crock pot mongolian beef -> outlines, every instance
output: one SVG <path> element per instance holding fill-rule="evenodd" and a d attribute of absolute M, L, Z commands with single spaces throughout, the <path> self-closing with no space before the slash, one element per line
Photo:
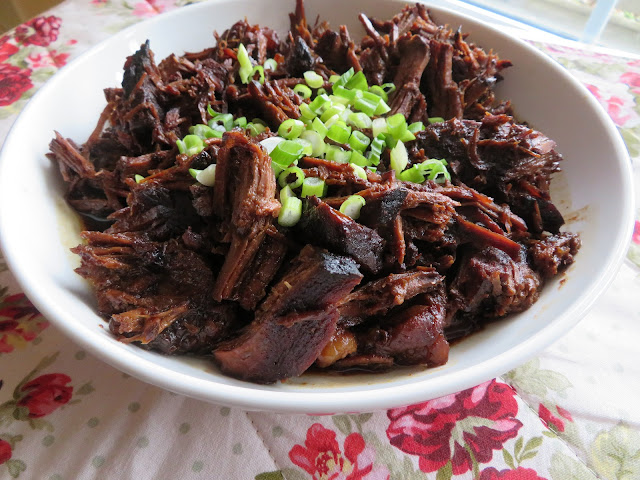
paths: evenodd
<path fill-rule="evenodd" d="M 396 365 L 438 366 L 448 361 L 449 343 L 482 327 L 485 323 L 528 308 L 535 302 L 544 283 L 572 263 L 580 244 L 577 234 L 559 232 L 564 220 L 549 196 L 550 179 L 562 159 L 553 140 L 514 118 L 510 103 L 495 100 L 493 89 L 510 63 L 468 41 L 462 31 L 436 24 L 423 5 L 408 6 L 388 21 L 358 16 L 366 35 L 357 43 L 343 25 L 334 31 L 326 22 L 309 23 L 299 0 L 287 35 L 241 20 L 216 37 L 214 47 L 156 61 L 148 42 L 125 61 L 122 87 L 105 89 L 107 104 L 90 138 L 82 146 L 56 133 L 50 155 L 66 182 L 66 200 L 85 220 L 84 242 L 72 250 L 82 258 L 77 272 L 93 285 L 100 313 L 117 339 L 166 354 L 207 356 L 226 374 L 252 382 L 269 383 L 299 375 L 308 370 L 381 370 Z"/>

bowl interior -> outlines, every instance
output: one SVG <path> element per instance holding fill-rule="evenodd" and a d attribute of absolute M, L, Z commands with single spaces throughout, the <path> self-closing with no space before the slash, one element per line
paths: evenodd
<path fill-rule="evenodd" d="M 498 98 L 512 99 L 518 116 L 557 141 L 559 151 L 564 155 L 563 172 L 554 179 L 551 192 L 568 222 L 565 229 L 580 233 L 583 244 L 576 263 L 563 275 L 546 285 L 538 302 L 526 312 L 495 323 L 452 347 L 449 364 L 435 369 L 409 368 L 376 375 L 310 375 L 269 386 L 254 385 L 223 376 L 206 360 L 163 356 L 118 342 L 109 333 L 104 321 L 95 314 L 95 302 L 89 287 L 73 270 L 79 262 L 68 250 L 79 243 L 79 221 L 62 199 L 62 184 L 56 169 L 45 156 L 54 130 L 82 144 L 92 130 L 105 103 L 102 89 L 120 84 L 124 60 L 148 38 L 158 61 L 172 52 L 197 51 L 213 44 L 212 30 L 222 31 L 241 18 L 284 32 L 288 29 L 288 12 L 294 10 L 294 1 L 222 0 L 186 7 L 127 29 L 91 50 L 63 69 L 42 88 L 21 114 L 5 143 L 0 160 L 0 238 L 7 261 L 24 290 L 42 312 L 73 339 L 105 361 L 145 381 L 204 400 L 247 408 L 312 413 L 372 410 L 429 399 L 480 383 L 522 362 L 573 326 L 611 279 L 622 258 L 630 232 L 632 213 L 630 167 L 625 149 L 613 125 L 588 92 L 554 62 L 527 45 L 472 19 L 430 4 L 434 20 L 456 27 L 462 25 L 472 41 L 513 61 L 497 91 Z M 379 18 L 390 18 L 404 3 L 393 0 L 376 1 L 307 0 L 307 19 L 324 18 L 335 27 L 345 23 L 355 39 L 364 35 L 356 16 L 360 11 Z"/>

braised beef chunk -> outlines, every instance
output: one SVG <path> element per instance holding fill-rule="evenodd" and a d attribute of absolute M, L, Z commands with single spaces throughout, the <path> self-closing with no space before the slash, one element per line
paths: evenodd
<path fill-rule="evenodd" d="M 570 265 L 574 262 L 574 257 L 577 253 L 581 245 L 580 239 L 577 234 L 565 232 L 559 234 L 550 236 L 539 240 L 533 240 L 528 250 L 531 260 L 532 267 L 544 278 L 551 278 Z"/>
<path fill-rule="evenodd" d="M 309 207 L 305 212 L 297 228 L 302 238 L 308 241 L 325 247 L 342 254 L 351 255 L 365 271 L 375 274 L 379 272 L 382 267 L 382 254 L 384 247 L 384 241 L 376 231 L 358 223 L 346 215 L 339 212 L 317 198 L 313 196 L 309 201 Z"/>
<path fill-rule="evenodd" d="M 462 328 L 456 323 L 465 323 L 469 321 L 475 324 L 490 319 L 525 310 L 533 304 L 538 297 L 542 279 L 527 263 L 525 257 L 515 260 L 498 248 L 490 246 L 480 250 L 473 250 L 467 253 L 460 262 L 459 269 L 449 288 L 449 306 L 448 315 L 460 317 L 452 320 L 452 326 L 456 329 Z"/>
<path fill-rule="evenodd" d="M 289 31 L 280 39 L 272 29 L 240 20 L 215 38 L 212 46 L 199 52 L 175 53 L 156 63 L 148 41 L 125 60 L 122 86 L 104 89 L 106 105 L 88 139 L 82 146 L 56 132 L 48 156 L 56 164 L 66 185 L 65 200 L 85 220 L 84 243 L 71 250 L 82 260 L 77 272 L 93 286 L 99 311 L 117 339 L 166 354 L 208 356 L 228 375 L 251 382 L 271 383 L 301 374 L 309 368 L 328 370 L 384 370 L 396 365 L 443 365 L 447 360 L 450 340 L 470 334 L 487 322 L 527 309 L 537 298 L 541 288 L 573 263 L 581 244 L 577 234 L 559 231 L 565 221 L 550 197 L 550 182 L 563 160 L 553 140 L 514 117 L 510 101 L 495 98 L 494 88 L 511 63 L 474 43 L 456 26 L 438 25 L 424 4 L 409 5 L 388 20 L 357 16 L 366 35 L 358 42 L 345 27 L 306 17 L 303 0 L 296 0 Z M 308 195 L 309 181 L 323 186 L 316 196 Z M 253 69 L 239 63 L 243 46 Z M 373 136 L 386 124 L 383 146 Z M 273 150 L 276 135 L 290 140 Z"/>
<path fill-rule="evenodd" d="M 340 325 L 350 327 L 364 322 L 370 317 L 382 317 L 392 309 L 412 299 L 418 295 L 433 291 L 443 284 L 444 278 L 432 269 L 428 268 L 419 268 L 414 271 L 390 275 L 368 283 L 357 289 L 343 299 L 339 306 L 340 318 Z"/>
<path fill-rule="evenodd" d="M 278 235 L 273 222 L 280 208 L 280 204 L 275 198 L 276 186 L 270 159 L 259 146 L 249 141 L 246 136 L 238 132 L 225 133 L 222 146 L 219 150 L 213 198 L 215 214 L 228 225 L 230 240 L 230 247 L 213 289 L 213 298 L 217 300 L 237 300 L 245 309 L 253 309 L 264 294 L 265 289 L 275 274 L 286 252 L 286 245 L 281 241 L 267 239 Z"/>
<path fill-rule="evenodd" d="M 335 331 L 338 318 L 337 303 L 357 285 L 362 278 L 354 261 L 307 245 L 299 255 L 256 312 L 255 319 L 238 338 L 222 345 L 214 351 L 214 358 L 223 372 L 238 378 L 261 383 L 270 383 L 302 373 L 314 362 Z"/>

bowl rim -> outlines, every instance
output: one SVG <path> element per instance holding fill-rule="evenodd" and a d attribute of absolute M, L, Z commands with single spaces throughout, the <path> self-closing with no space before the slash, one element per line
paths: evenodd
<path fill-rule="evenodd" d="M 254 385 L 249 383 L 244 386 L 230 385 L 191 376 L 157 364 L 132 352 L 112 349 L 115 339 L 82 330 L 65 319 L 59 305 L 50 302 L 29 278 L 29 271 L 21 267 L 19 255 L 14 251 L 11 236 L 5 225 L 3 211 L 9 208 L 7 202 L 0 202 L 0 242 L 7 264 L 23 291 L 44 316 L 76 343 L 110 365 L 145 382 L 201 400 L 252 410 L 262 410 L 293 413 L 323 413 L 369 411 L 406 405 L 449 394 L 477 385 L 479 378 L 490 379 L 514 367 L 545 348 L 575 325 L 593 304 L 598 296 L 611 283 L 624 259 L 624 255 L 630 243 L 633 226 L 633 190 L 631 164 L 625 144 L 607 113 L 597 101 L 579 81 L 547 55 L 525 42 L 492 26 L 463 13 L 438 5 L 427 5 L 430 10 L 459 18 L 463 25 L 488 30 L 502 42 L 514 43 L 561 75 L 577 90 L 583 93 L 590 107 L 606 127 L 615 149 L 615 157 L 622 162 L 621 168 L 626 171 L 621 187 L 627 200 L 618 214 L 623 218 L 623 227 L 617 233 L 604 263 L 604 274 L 592 282 L 587 290 L 554 321 L 526 340 L 496 356 L 459 371 L 452 377 L 448 375 L 424 379 L 389 388 L 383 383 L 365 391 L 318 392 L 311 389 L 304 391 L 270 390 L 255 390 Z M 215 0 L 174 10 L 133 25 L 91 47 L 59 71 L 41 87 L 23 109 L 7 134 L 0 156 L 0 180 L 7 160 L 5 154 L 14 132 L 20 130 L 25 117 L 60 81 L 60 73 L 69 70 L 108 47 L 115 38 L 132 34 L 142 25 L 147 26 L 166 21 L 168 16 L 193 15 L 230 0 Z M 401 0 L 388 0 L 401 6 L 408 2 Z"/>

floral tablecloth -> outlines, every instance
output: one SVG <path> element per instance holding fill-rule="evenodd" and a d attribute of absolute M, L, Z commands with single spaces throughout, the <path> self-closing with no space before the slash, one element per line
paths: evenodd
<path fill-rule="evenodd" d="M 33 308 L 0 258 L 0 478 L 65 480 L 78 479 L 256 479 L 261 480 L 346 479 L 350 480 L 478 478 L 484 480 L 640 479 L 640 289 L 640 224 L 638 220 L 627 259 L 612 285 L 578 326 L 537 357 L 498 378 L 468 390 L 416 405 L 379 412 L 317 417 L 253 412 L 208 404 L 161 390 L 116 371 L 72 344 Z M 14 119 L 35 91 L 62 66 L 102 39 L 135 22 L 181 6 L 186 0 L 69 0 L 0 37 L 0 139 L 5 137 Z M 635 184 L 640 188 L 640 60 L 584 47 L 537 41 L 535 45 L 558 61 L 587 86 L 607 110 L 627 144 L 634 163 Z"/>

